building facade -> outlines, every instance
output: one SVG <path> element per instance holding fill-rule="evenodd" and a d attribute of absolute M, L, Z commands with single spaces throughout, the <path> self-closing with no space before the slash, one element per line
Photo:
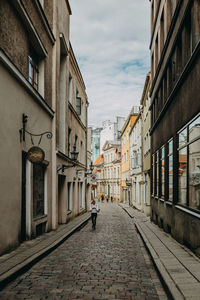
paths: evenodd
<path fill-rule="evenodd" d="M 84 83 L 69 41 L 69 29 L 71 10 L 68 0 L 50 1 L 8 1 L 2 0 L 0 4 L 0 107 L 1 172 L 0 185 L 2 196 L 0 215 L 2 225 L 0 231 L 0 254 L 10 250 L 25 240 L 33 238 L 43 233 L 57 228 L 58 224 L 67 222 L 71 218 L 86 210 L 86 182 L 85 171 L 87 171 L 87 153 L 86 148 L 87 142 L 87 107 L 88 103 Z M 76 162 L 72 159 L 71 154 L 74 144 L 79 156 Z M 67 138 L 71 127 L 71 140 Z M 79 168 L 84 172 L 78 173 Z M 69 83 L 71 76 L 73 81 Z"/>
<path fill-rule="evenodd" d="M 131 190 L 130 197 L 131 197 L 130 204 L 132 205 L 139 210 L 143 212 L 144 210 L 143 188 L 143 181 L 144 183 L 142 169 L 143 168 L 142 163 L 142 120 L 141 113 L 139 113 L 135 122 L 129 133 L 130 147 L 130 192 Z"/>
<path fill-rule="evenodd" d="M 121 132 L 123 126 L 125 121 L 125 118 L 121 117 L 116 117 L 116 122 L 112 122 L 109 120 L 104 121 L 102 125 L 103 128 L 100 134 L 100 154 L 104 153 L 103 152 L 103 148 L 107 140 L 108 141 L 115 141 L 120 140 Z"/>
<path fill-rule="evenodd" d="M 199 83 L 200 75 L 199 71 L 200 65 L 200 4 L 199 0 L 167 1 L 164 0 L 160 1 L 151 0 L 151 19 L 152 23 L 151 38 L 151 63 L 152 85 L 150 94 L 151 98 L 151 160 L 152 164 L 151 171 L 152 178 L 151 187 L 151 219 L 180 242 L 186 245 L 197 253 L 200 253 L 200 171 L 199 165 L 200 153 L 200 102 L 199 98 L 200 92 L 200 87 Z"/>
<path fill-rule="evenodd" d="M 112 199 L 119 202 L 120 200 L 120 170 L 121 156 L 121 152 L 120 141 L 107 141 L 104 146 L 103 148 L 104 164 L 104 173 L 103 171 L 104 176 L 103 181 L 104 189 L 104 193 L 105 197 L 108 197 L 108 199 Z"/>
<path fill-rule="evenodd" d="M 130 175 L 130 145 L 129 134 L 137 118 L 139 112 L 139 108 L 138 106 L 134 106 L 131 111 L 122 129 L 121 138 L 121 189 L 121 197 L 120 197 L 122 202 L 130 204 L 131 198 L 130 194 L 131 190 Z"/>
<path fill-rule="evenodd" d="M 98 158 L 100 155 L 100 134 L 103 128 L 99 127 L 101 128 L 93 128 L 92 131 L 92 140 L 91 144 L 92 152 L 92 161 L 95 162 Z"/>
<path fill-rule="evenodd" d="M 151 196 L 150 189 L 150 178 L 151 158 L 150 151 L 151 145 L 150 136 L 151 116 L 151 112 L 149 109 L 151 102 L 150 96 L 149 96 L 151 85 L 151 77 L 150 73 L 148 73 L 146 78 L 142 96 L 140 103 L 142 108 L 141 110 L 142 126 L 142 173 L 144 186 L 143 187 L 144 213 L 149 216 L 150 214 L 150 200 Z"/>
<path fill-rule="evenodd" d="M 1 146 L 1 172 L 0 187 L 2 195 L 0 215 L 1 220 L 0 239 L 0 254 L 16 246 L 21 242 L 36 236 L 52 228 L 52 194 L 51 190 L 52 182 L 52 140 L 41 134 L 48 132 L 48 137 L 52 137 L 52 123 L 55 113 L 53 106 L 53 72 L 52 68 L 53 60 L 53 49 L 56 38 L 50 25 L 53 17 L 51 10 L 53 5 L 49 1 L 44 8 L 41 1 L 0 1 L 0 38 L 1 42 L 0 49 L 0 90 Z M 40 164 L 32 164 L 28 159 L 29 151 L 33 146 L 41 148 L 45 157 Z M 70 13 L 66 7 L 66 19 Z M 37 149 L 42 156 L 42 151 Z"/>
<path fill-rule="evenodd" d="M 57 158 L 58 190 L 58 223 L 65 223 L 70 219 L 86 210 L 87 208 L 86 190 L 87 160 L 87 110 L 88 102 L 84 82 L 77 63 L 71 44 L 69 44 L 69 67 L 67 70 L 65 77 L 68 84 L 66 86 L 66 96 L 68 101 L 65 101 L 65 106 L 62 107 L 61 112 L 65 111 L 66 120 L 63 124 L 63 128 L 61 128 L 61 122 L 59 117 L 58 120 L 58 131 L 62 130 L 62 134 L 57 134 L 60 138 L 59 143 L 57 141 Z M 76 162 L 73 161 L 73 151 L 77 152 L 78 156 Z"/>

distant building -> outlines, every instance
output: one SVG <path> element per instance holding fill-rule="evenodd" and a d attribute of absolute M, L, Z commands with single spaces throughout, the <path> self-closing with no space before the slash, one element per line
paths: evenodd
<path fill-rule="evenodd" d="M 123 126 L 126 119 L 123 117 L 116 117 L 116 122 L 112 122 L 109 120 L 106 121 L 102 123 L 103 128 L 100 134 L 100 155 L 103 151 L 103 146 L 105 145 L 106 141 L 115 141 L 120 140 L 121 132 Z"/>
<path fill-rule="evenodd" d="M 105 193 L 105 197 L 108 197 L 110 201 L 111 196 L 113 200 L 120 201 L 120 173 L 121 153 L 121 148 L 120 141 L 107 141 L 104 146 L 103 148 L 104 162 L 104 179 Z"/>
<path fill-rule="evenodd" d="M 91 148 L 92 154 L 91 158 L 92 162 L 95 162 L 98 158 L 100 155 L 100 134 L 103 128 L 99 127 L 100 128 L 94 128 L 92 129 L 91 144 Z"/>
<path fill-rule="evenodd" d="M 130 204 L 132 205 L 141 211 L 143 211 L 144 202 L 143 199 L 143 184 L 142 163 L 142 121 L 141 112 L 140 112 L 137 117 L 134 124 L 129 133 L 130 145 L 130 183 L 131 199 Z"/>
<path fill-rule="evenodd" d="M 142 176 L 144 186 L 143 187 L 143 210 L 146 215 L 150 215 L 150 169 L 151 165 L 150 160 L 151 160 L 150 149 L 150 136 L 151 116 L 151 112 L 149 109 L 151 102 L 150 96 L 149 96 L 151 85 L 151 75 L 149 72 L 146 77 L 144 88 L 140 103 L 142 108 L 141 112 L 142 124 Z"/>
<path fill-rule="evenodd" d="M 194 0 L 170 1 L 163 0 L 159 1 L 151 0 L 151 21 L 152 25 L 150 49 L 151 49 L 151 69 L 152 79 L 150 95 L 151 99 L 151 160 L 152 164 L 151 173 L 152 178 L 151 185 L 151 219 L 162 228 L 166 231 L 172 234 L 175 239 L 191 248 L 196 253 L 200 254 L 200 83 L 200 0 Z"/>
<path fill-rule="evenodd" d="M 120 199 L 125 203 L 129 203 L 129 205 L 131 200 L 130 195 L 130 184 L 131 186 L 130 179 L 130 145 L 129 134 L 137 118 L 138 114 L 140 110 L 140 106 L 134 106 L 131 111 L 122 129 L 121 138 L 121 195 Z"/>

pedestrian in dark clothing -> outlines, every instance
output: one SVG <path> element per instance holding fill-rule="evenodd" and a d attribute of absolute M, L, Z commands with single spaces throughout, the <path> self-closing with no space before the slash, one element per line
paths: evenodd
<path fill-rule="evenodd" d="M 95 229 L 96 227 L 97 212 L 99 212 L 98 203 L 97 205 L 94 199 L 91 203 L 90 208 L 91 214 L 92 224 L 92 228 Z"/>
<path fill-rule="evenodd" d="M 104 195 L 102 193 L 101 200 L 103 204 L 104 201 Z"/>
<path fill-rule="evenodd" d="M 113 202 L 113 197 L 111 195 L 111 202 Z"/>

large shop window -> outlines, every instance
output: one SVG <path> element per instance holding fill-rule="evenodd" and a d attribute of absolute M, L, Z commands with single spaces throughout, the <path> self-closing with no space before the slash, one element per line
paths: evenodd
<path fill-rule="evenodd" d="M 44 208 L 45 190 L 45 166 L 41 164 L 33 164 L 33 217 L 35 218 L 40 217 L 44 215 Z"/>
<path fill-rule="evenodd" d="M 186 205 L 192 208 L 200 210 L 200 115 L 198 117 L 189 124 L 188 124 L 186 128 L 179 133 L 179 189 L 179 193 L 178 202 L 181 204 Z"/>
<path fill-rule="evenodd" d="M 159 151 L 157 151 L 156 154 L 156 194 L 155 194 L 158 198 L 159 196 Z"/>
<path fill-rule="evenodd" d="M 170 140 L 168 143 L 168 200 L 172 201 L 173 199 L 173 140 Z"/>
<path fill-rule="evenodd" d="M 161 198 L 163 198 L 164 200 L 165 196 L 165 149 L 164 145 L 161 149 L 161 165 L 160 163 L 161 171 Z"/>

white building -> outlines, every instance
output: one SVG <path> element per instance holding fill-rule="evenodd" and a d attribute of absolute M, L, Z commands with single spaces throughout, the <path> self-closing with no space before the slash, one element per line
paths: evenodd
<path fill-rule="evenodd" d="M 137 118 L 130 132 L 130 170 L 131 192 L 131 204 L 138 209 L 142 211 L 143 211 L 143 186 L 142 165 L 142 122 L 141 113 L 140 113 Z"/>
<path fill-rule="evenodd" d="M 104 121 L 102 125 L 103 127 L 103 129 L 100 134 L 100 154 L 104 153 L 103 152 L 103 146 L 105 145 L 106 141 L 116 141 L 120 139 L 121 134 L 121 130 L 124 124 L 125 120 L 125 118 L 123 117 L 116 117 L 116 122 L 112 122 L 109 120 Z"/>

